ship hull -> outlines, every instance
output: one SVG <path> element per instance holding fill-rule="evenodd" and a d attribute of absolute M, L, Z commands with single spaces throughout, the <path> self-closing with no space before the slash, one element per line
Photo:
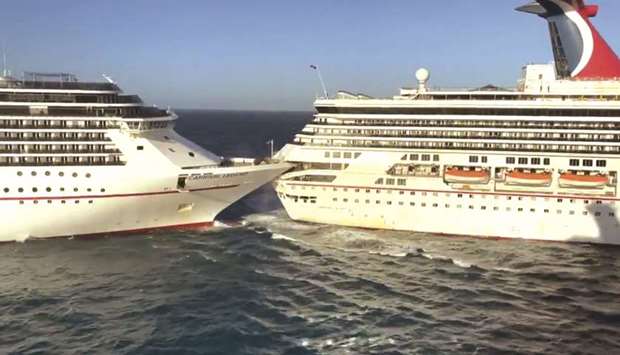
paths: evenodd
<path fill-rule="evenodd" d="M 205 227 L 211 225 L 217 215 L 228 206 L 259 187 L 271 181 L 288 168 L 286 163 L 243 167 L 234 167 L 210 169 L 208 174 L 222 175 L 222 179 L 213 179 L 188 189 L 177 189 L 177 175 L 130 179 L 127 175 L 121 179 L 114 179 L 114 172 L 110 176 L 106 170 L 105 179 L 98 181 L 96 172 L 89 180 L 77 178 L 73 182 L 78 191 L 94 190 L 89 186 L 106 186 L 106 189 L 99 189 L 95 192 L 77 193 L 62 195 L 52 193 L 11 195 L 0 198 L 0 214 L 4 219 L 3 227 L 0 231 L 0 242 L 17 241 L 28 239 L 125 233 L 171 228 Z M 0 169 L 0 176 L 4 173 L 9 176 L 15 169 Z M 206 171 L 194 171 L 195 175 L 206 174 Z M 116 180 L 117 184 L 110 184 L 110 180 Z M 79 169 L 74 169 L 80 177 Z"/>
<path fill-rule="evenodd" d="M 618 203 L 617 199 L 598 197 L 566 196 L 546 196 L 542 194 L 508 193 L 418 189 L 380 189 L 364 186 L 302 185 L 280 180 L 276 185 L 278 194 L 291 220 L 365 228 L 421 232 L 434 234 L 552 241 L 557 242 L 582 242 L 620 245 L 620 222 L 616 216 Z M 295 197 L 302 193 L 315 197 L 305 201 Z"/>

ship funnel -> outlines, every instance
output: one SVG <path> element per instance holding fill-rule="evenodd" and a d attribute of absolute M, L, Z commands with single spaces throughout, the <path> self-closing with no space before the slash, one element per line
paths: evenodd
<path fill-rule="evenodd" d="M 537 15 L 547 20 L 548 22 L 557 74 L 558 78 L 569 78 L 589 80 L 606 80 L 620 78 L 620 59 L 602 37 L 591 22 L 590 19 L 598 14 L 599 7 L 595 5 L 586 5 L 583 0 L 538 0 L 517 8 L 516 10 Z"/>

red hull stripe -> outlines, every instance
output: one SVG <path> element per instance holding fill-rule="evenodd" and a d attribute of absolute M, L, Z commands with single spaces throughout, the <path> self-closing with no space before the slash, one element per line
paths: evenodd
<path fill-rule="evenodd" d="M 584 200 L 607 201 L 620 201 L 620 198 L 612 198 L 601 196 L 563 195 L 544 194 L 542 193 L 537 194 L 517 193 L 486 192 L 462 190 L 458 191 L 452 190 L 432 190 L 416 189 L 394 188 L 390 188 L 375 186 L 362 186 L 340 185 L 310 184 L 292 183 L 288 183 L 288 185 L 316 187 L 337 188 L 362 189 L 399 191 L 412 192 L 441 193 L 472 195 L 504 196 L 519 197 L 533 197 L 548 198 L 569 199 Z"/>
<path fill-rule="evenodd" d="M 176 190 L 174 191 L 166 191 L 143 193 L 123 194 L 101 195 L 89 195 L 67 196 L 63 196 L 23 197 L 6 197 L 0 198 L 0 201 L 32 200 L 61 200 L 84 199 L 104 199 L 115 198 L 138 197 L 161 195 L 176 194 L 183 192 Z M 235 185 L 230 185 L 188 190 L 188 192 L 196 192 L 234 188 L 240 186 L 239 183 Z"/>

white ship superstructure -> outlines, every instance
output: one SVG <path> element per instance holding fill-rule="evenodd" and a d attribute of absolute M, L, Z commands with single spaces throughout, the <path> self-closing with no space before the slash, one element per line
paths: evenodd
<path fill-rule="evenodd" d="M 419 87 L 412 89 L 401 89 L 400 94 L 390 99 L 376 99 L 363 95 L 340 92 L 333 98 L 318 99 L 315 103 L 316 115 L 295 139 L 278 153 L 278 157 L 295 164 L 297 168 L 281 177 L 276 184 L 277 193 L 290 217 L 296 220 L 362 227 L 472 236 L 620 244 L 618 173 L 620 168 L 620 62 L 588 20 L 598 9 L 573 0 L 540 0 L 519 9 L 542 16 L 549 22 L 555 58 L 554 65 L 526 65 L 515 91 L 490 86 L 473 90 L 449 91 L 428 89 L 429 72 L 418 70 Z"/>
<path fill-rule="evenodd" d="M 5 76 L 0 78 L 0 198 L 0 241 L 63 236 L 102 234 L 170 227 L 209 226 L 219 212 L 245 195 L 271 180 L 290 167 L 286 164 L 255 164 L 253 159 L 226 159 L 215 155 L 182 137 L 173 130 L 177 116 L 171 111 L 145 106 L 138 96 L 124 94 L 113 82 L 93 83 L 78 82 L 71 74 L 51 74 L 29 73 L 22 81 Z"/>

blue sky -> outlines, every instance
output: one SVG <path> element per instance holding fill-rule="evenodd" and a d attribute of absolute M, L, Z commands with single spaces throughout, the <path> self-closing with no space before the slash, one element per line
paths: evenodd
<path fill-rule="evenodd" d="M 400 86 L 414 86 L 414 71 L 423 65 L 432 71 L 432 86 L 514 85 L 523 63 L 551 61 L 546 22 L 534 16 L 515 12 L 514 8 L 530 0 L 321 0 L 305 1 L 283 0 L 113 0 L 101 1 L 57 0 L 51 1 L 21 0 L 4 2 L 0 20 L 0 40 L 7 47 L 9 66 L 15 74 L 25 71 L 62 71 L 75 73 L 83 80 L 98 80 L 103 72 L 119 82 L 126 92 L 138 93 L 149 103 L 178 108 L 262 109 L 311 110 L 314 97 L 321 90 L 316 75 L 309 68 L 309 64 L 319 64 L 330 90 L 342 89 L 380 96 L 392 96 Z M 601 10 L 594 22 L 610 44 L 620 53 L 620 26 L 616 20 L 620 11 L 620 0 L 598 0 Z"/>

